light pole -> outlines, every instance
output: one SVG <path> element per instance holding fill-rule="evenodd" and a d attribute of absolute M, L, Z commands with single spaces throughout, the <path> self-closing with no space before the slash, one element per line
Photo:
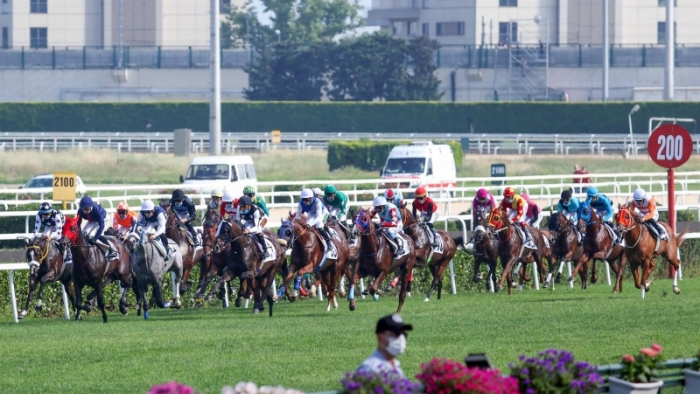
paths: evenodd
<path fill-rule="evenodd" d="M 609 57 L 610 53 L 609 36 L 609 0 L 603 0 L 603 47 L 603 70 L 602 93 L 602 101 L 604 102 L 608 101 L 609 93 Z"/>
<path fill-rule="evenodd" d="M 636 104 L 631 110 L 628 116 L 629 123 L 630 139 L 631 146 L 633 151 L 633 155 L 637 156 L 637 151 L 636 146 L 634 141 L 633 132 L 632 120 L 631 117 L 633 113 L 637 112 L 640 108 L 638 104 Z"/>
<path fill-rule="evenodd" d="M 220 0 L 211 0 L 210 5 L 210 65 L 210 105 L 209 128 L 210 136 L 209 155 L 221 155 L 221 95 L 220 84 L 221 80 L 220 71 L 220 33 L 219 18 Z"/>
<path fill-rule="evenodd" d="M 279 29 L 276 29 L 275 32 L 277 36 L 278 40 L 278 45 L 281 41 L 281 33 Z"/>
<path fill-rule="evenodd" d="M 549 66 L 549 21 L 548 17 L 543 17 L 539 14 L 534 17 L 535 24 L 536 23 L 539 25 L 544 18 L 546 24 L 545 31 L 546 36 L 545 39 L 545 86 L 545 95 L 547 100 L 549 100 L 549 83 L 548 85 Z"/>

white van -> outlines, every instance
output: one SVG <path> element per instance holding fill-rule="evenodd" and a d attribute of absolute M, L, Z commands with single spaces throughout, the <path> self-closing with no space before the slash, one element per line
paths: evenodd
<path fill-rule="evenodd" d="M 193 158 L 190 165 L 186 177 L 180 176 L 180 180 L 183 184 L 183 188 L 196 191 L 198 193 L 210 193 L 214 188 L 232 190 L 236 196 L 243 195 L 242 189 L 246 186 L 250 186 L 257 187 L 257 179 L 253 159 L 249 156 L 202 156 Z"/>
<path fill-rule="evenodd" d="M 414 189 L 420 186 L 425 186 L 430 196 L 445 196 L 444 192 L 440 194 L 441 190 L 456 188 L 456 167 L 452 150 L 449 145 L 435 145 L 429 141 L 416 141 L 407 145 L 397 146 L 392 149 L 380 174 L 384 182 L 381 188 L 392 187 L 409 188 Z M 403 182 L 399 185 L 387 181 L 393 178 L 411 178 L 416 180 L 409 183 Z M 405 197 L 412 198 L 413 193 L 404 193 Z"/>

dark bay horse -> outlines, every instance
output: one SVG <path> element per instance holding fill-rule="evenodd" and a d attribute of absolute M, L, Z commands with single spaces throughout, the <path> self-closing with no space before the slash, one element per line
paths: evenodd
<path fill-rule="evenodd" d="M 91 307 L 82 304 L 82 288 L 88 286 L 94 288 L 97 294 L 97 303 L 102 313 L 103 321 L 106 324 L 108 319 L 105 309 L 103 294 L 103 289 L 114 280 L 119 280 L 123 290 L 119 306 L 120 312 L 125 315 L 128 313 L 126 301 L 127 288 L 132 287 L 132 274 L 130 264 L 130 255 L 125 245 L 120 241 L 114 240 L 113 245 L 120 258 L 112 261 L 107 261 L 102 250 L 87 243 L 82 233 L 76 225 L 71 227 L 70 232 L 77 232 L 76 241 L 70 246 L 73 257 L 72 277 L 75 287 L 75 320 L 81 320 L 80 310 L 90 311 Z"/>
<path fill-rule="evenodd" d="M 621 269 L 626 263 L 627 259 L 624 252 L 625 248 L 622 244 L 615 244 L 611 229 L 606 226 L 603 221 L 589 203 L 583 202 L 579 209 L 579 231 L 585 234 L 583 241 L 583 254 L 576 263 L 572 273 L 573 278 L 580 269 L 587 269 L 587 262 L 593 259 L 593 274 L 591 282 L 596 284 L 597 276 L 595 267 L 596 261 L 603 261 L 607 262 L 615 273 L 617 278 L 613 287 L 613 293 L 622 292 L 622 287 L 623 277 Z"/>
<path fill-rule="evenodd" d="M 29 239 L 25 239 L 27 261 L 30 267 L 29 278 L 29 291 L 25 307 L 18 315 L 18 319 L 22 319 L 28 315 L 29 306 L 33 298 L 37 283 L 40 283 L 40 287 L 37 297 L 37 302 L 34 309 L 39 312 L 43 310 L 42 297 L 44 288 L 47 283 L 58 281 L 64 286 L 72 306 L 75 307 L 75 302 L 71 274 L 71 264 L 64 264 L 63 256 L 58 243 L 54 240 L 39 236 L 30 241 Z M 69 248 L 68 243 L 62 247 Z"/>
<path fill-rule="evenodd" d="M 488 265 L 489 269 L 486 282 L 488 289 L 495 292 L 497 283 L 496 270 L 499 256 L 498 251 L 499 242 L 495 234 L 487 224 L 487 218 L 484 210 L 476 212 L 476 221 L 474 231 L 474 269 L 473 282 L 478 283 L 482 281 L 482 276 L 479 270 L 480 266 L 484 263 Z M 502 261 L 502 266 L 506 263 Z"/>
<path fill-rule="evenodd" d="M 400 269 L 401 275 L 398 312 L 399 314 L 406 297 L 407 287 L 411 273 L 415 265 L 416 253 L 413 240 L 405 234 L 398 233 L 397 236 L 402 238 L 406 244 L 406 254 L 395 260 L 388 241 L 382 232 L 382 228 L 371 220 L 369 213 L 364 208 L 359 208 L 353 219 L 354 226 L 360 230 L 358 260 L 354 267 L 350 280 L 350 291 L 348 295 L 351 311 L 355 310 L 355 283 L 366 276 L 372 276 L 376 278 L 374 282 L 369 289 L 369 294 L 378 299 L 377 290 L 388 274 Z"/>
<path fill-rule="evenodd" d="M 269 316 L 272 316 L 274 301 L 270 292 L 270 288 L 278 271 L 282 271 L 283 276 L 287 276 L 287 263 L 283 248 L 279 244 L 277 238 L 265 229 L 264 235 L 272 241 L 272 253 L 276 256 L 274 260 L 262 263 L 263 253 L 258 246 L 253 234 L 249 234 L 245 229 L 242 224 L 236 221 L 221 221 L 217 235 L 219 240 L 231 245 L 228 262 L 222 274 L 208 295 L 213 295 L 223 283 L 237 277 L 244 281 L 248 281 L 253 291 L 255 303 L 253 313 L 258 315 L 264 308 L 263 301 L 268 300 L 269 310 Z M 252 277 L 247 274 L 253 272 Z"/>
<path fill-rule="evenodd" d="M 402 217 L 405 234 L 412 238 L 415 247 L 416 253 L 415 267 L 419 268 L 428 267 L 433 277 L 433 280 L 424 301 L 430 301 L 430 297 L 433 290 L 437 288 L 437 293 L 438 299 L 441 299 L 442 284 L 442 277 L 445 270 L 456 253 L 457 247 L 451 236 L 446 231 L 436 230 L 437 235 L 442 239 L 443 249 L 441 253 L 433 253 L 430 240 L 428 233 L 430 230 L 426 225 L 417 222 L 416 219 L 408 209 L 402 209 Z"/>
<path fill-rule="evenodd" d="M 195 248 L 188 240 L 187 233 L 188 231 L 180 221 L 176 212 L 170 208 L 172 208 L 169 203 L 160 203 L 161 207 L 165 210 L 167 216 L 166 229 L 166 236 L 174 241 L 178 244 L 180 252 L 183 257 L 184 270 L 180 288 L 183 294 L 187 292 L 192 283 L 189 279 L 192 268 L 201 260 L 203 252 L 202 248 Z"/>
<path fill-rule="evenodd" d="M 578 240 L 577 229 L 570 225 L 564 214 L 555 211 L 550 217 L 548 223 L 548 229 L 550 236 L 551 252 L 549 273 L 543 285 L 543 289 L 549 287 L 551 279 L 557 268 L 561 269 L 565 262 L 570 262 L 579 261 L 583 253 L 583 247 L 578 245 Z M 580 271 L 581 286 L 582 290 L 587 288 L 587 282 L 588 264 L 584 269 Z M 575 275 L 573 273 L 569 280 L 572 281 Z M 552 282 L 552 290 L 554 290 L 554 285 Z"/>
<path fill-rule="evenodd" d="M 625 254 L 629 263 L 635 282 L 635 287 L 642 290 L 642 298 L 650 288 L 651 282 L 649 278 L 656 265 L 654 258 L 660 256 L 676 269 L 673 284 L 673 290 L 675 294 L 681 294 L 678 285 L 678 269 L 681 263 L 680 254 L 680 247 L 684 240 L 683 237 L 687 230 L 686 228 L 681 234 L 675 234 L 667 223 L 658 222 L 659 225 L 663 226 L 668 235 L 669 241 L 661 240 L 657 251 L 655 250 L 657 242 L 645 224 L 638 218 L 636 213 L 631 211 L 628 206 L 620 206 L 619 210 L 615 217 L 618 231 L 624 239 L 626 244 Z M 640 266 L 642 270 L 641 279 L 639 271 Z M 621 271 L 625 267 L 621 265 Z"/>
<path fill-rule="evenodd" d="M 293 301 L 297 296 L 297 292 L 303 275 L 317 270 L 324 257 L 323 236 L 314 229 L 307 227 L 306 217 L 302 215 L 300 219 L 295 219 L 291 212 L 287 220 L 283 221 L 278 233 L 279 237 L 286 241 L 287 246 L 291 248 L 291 257 L 287 275 L 284 276 L 282 284 L 277 295 L 279 297 L 284 293 L 293 277 L 297 274 L 294 285 L 294 293 L 291 299 Z M 328 230 L 332 230 L 330 239 L 337 251 L 337 258 L 326 258 L 324 263 L 319 272 L 321 280 L 322 289 L 326 294 L 328 300 L 327 311 L 330 311 L 331 304 L 337 309 L 338 305 L 336 297 L 336 286 L 340 278 L 344 273 L 350 257 L 350 249 L 345 233 L 336 222 L 327 223 Z"/>
<path fill-rule="evenodd" d="M 495 207 L 491 212 L 488 219 L 488 226 L 492 227 L 497 235 L 499 243 L 499 256 L 501 260 L 501 264 L 505 266 L 501 275 L 501 279 L 499 283 L 499 289 L 502 289 L 507 278 L 508 284 L 508 294 L 512 294 L 512 278 L 510 274 L 516 262 L 522 263 L 519 283 L 522 289 L 523 282 L 527 279 L 524 274 L 527 263 L 536 263 L 541 277 L 545 274 L 544 262 L 544 258 L 549 255 L 549 248 L 546 243 L 542 233 L 537 229 L 533 227 L 529 228 L 534 243 L 537 249 L 524 248 L 524 242 L 513 227 L 520 225 L 516 223 L 511 223 L 506 214 Z"/>

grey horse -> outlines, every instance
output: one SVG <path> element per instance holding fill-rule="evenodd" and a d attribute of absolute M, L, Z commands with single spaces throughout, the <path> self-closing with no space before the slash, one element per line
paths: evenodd
<path fill-rule="evenodd" d="M 149 241 L 146 229 L 138 223 L 125 239 L 131 255 L 131 268 L 134 274 L 134 288 L 137 298 L 137 315 L 140 315 L 142 306 L 144 313 L 144 319 L 149 319 L 149 306 L 147 294 L 148 285 L 153 286 L 153 294 L 159 308 L 169 307 L 163 299 L 163 280 L 166 273 L 171 272 L 175 274 L 175 282 L 173 307 L 179 309 L 181 306 L 179 288 L 183 270 L 183 258 L 179 250 L 175 250 L 168 261 L 166 261 L 161 252 L 162 246 L 159 237 Z M 177 245 L 170 239 L 168 243 L 176 249 Z"/>

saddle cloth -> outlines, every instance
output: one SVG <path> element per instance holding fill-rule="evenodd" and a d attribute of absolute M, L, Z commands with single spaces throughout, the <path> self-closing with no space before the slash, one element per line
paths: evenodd
<path fill-rule="evenodd" d="M 194 246 L 195 244 L 194 239 L 193 241 L 192 237 L 189 232 L 185 227 L 181 227 L 180 230 L 186 239 L 190 246 Z M 201 234 L 200 230 L 196 230 L 197 234 L 196 235 L 198 238 L 201 245 Z"/>
<path fill-rule="evenodd" d="M 605 227 L 613 242 L 613 244 L 615 244 L 617 240 L 617 236 L 613 230 L 608 223 L 604 223 L 604 227 Z"/>
<path fill-rule="evenodd" d="M 269 254 L 267 258 L 263 259 L 261 263 L 263 263 L 271 261 L 276 260 L 277 257 L 276 250 L 271 240 L 265 236 L 264 239 L 267 249 L 267 250 Z M 265 251 L 258 241 L 256 236 L 252 236 L 253 240 L 258 247 L 259 250 L 263 253 Z"/>
<path fill-rule="evenodd" d="M 397 245 L 397 249 L 393 251 L 395 255 L 394 260 L 397 260 L 401 258 L 409 253 L 408 246 L 402 234 L 397 234 L 397 235 L 396 239 L 391 239 L 391 238 L 388 234 L 384 233 L 384 235 L 389 242 L 394 244 Z M 402 249 L 404 253 L 398 254 L 396 254 L 398 249 L 399 244 Z"/>
<path fill-rule="evenodd" d="M 655 240 L 658 240 L 660 236 L 660 234 L 659 234 L 654 226 L 647 222 L 644 223 L 644 224 L 650 232 L 652 236 Z M 664 231 L 664 235 L 667 235 L 666 232 L 665 228 L 659 223 L 659 227 Z"/>

